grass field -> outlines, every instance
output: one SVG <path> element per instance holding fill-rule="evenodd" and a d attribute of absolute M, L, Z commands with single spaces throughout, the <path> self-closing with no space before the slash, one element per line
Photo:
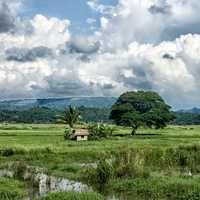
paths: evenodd
<path fill-rule="evenodd" d="M 82 176 L 85 164 L 92 163 L 96 163 L 100 158 L 104 157 L 108 159 L 119 152 L 129 152 L 128 157 L 132 157 L 128 161 L 122 157 L 120 172 L 120 176 L 116 177 L 112 177 L 106 187 L 109 194 L 117 194 L 123 200 L 136 198 L 147 199 L 198 199 L 200 195 L 200 178 L 199 174 L 200 170 L 200 126 L 170 126 L 163 130 L 143 129 L 138 130 L 138 135 L 132 137 L 130 134 L 131 130 L 123 127 L 117 127 L 112 137 L 103 140 L 82 142 L 70 141 L 64 141 L 63 137 L 64 125 L 50 125 L 0 124 L 0 166 L 3 168 L 12 162 L 20 161 L 29 166 L 35 166 L 45 168 L 51 174 L 62 177 L 66 177 L 71 179 L 84 181 L 89 184 L 91 183 Z M 142 176 L 135 172 L 139 169 L 148 172 L 148 176 Z M 5 178 L 0 184 L 0 191 L 5 185 Z M 10 180 L 11 189 L 12 191 L 12 184 L 14 180 Z M 134 167 L 130 169 L 130 162 Z M 187 174 L 192 172 L 192 176 Z M 135 171 L 133 174 L 130 170 Z M 9 189 L 9 185 L 5 187 Z M 3 200 L 7 198 L 0 198 Z M 135 169 L 135 163 L 137 164 Z"/>

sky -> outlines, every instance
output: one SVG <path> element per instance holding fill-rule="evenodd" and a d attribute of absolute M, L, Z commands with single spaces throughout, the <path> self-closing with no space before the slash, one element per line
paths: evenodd
<path fill-rule="evenodd" d="M 0 0 L 0 100 L 9 99 L 60 97 L 72 96 L 76 97 L 87 96 L 118 96 L 125 91 L 149 90 L 156 91 L 175 109 L 179 109 L 195 107 L 200 107 L 200 4 L 198 0 L 74 0 Z"/>

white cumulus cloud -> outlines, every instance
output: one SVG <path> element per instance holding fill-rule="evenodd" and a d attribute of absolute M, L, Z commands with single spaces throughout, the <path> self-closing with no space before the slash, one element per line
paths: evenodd
<path fill-rule="evenodd" d="M 96 0 L 92 0 L 88 1 L 88 5 L 95 11 L 100 13 L 100 19 L 101 26 L 93 35 L 87 36 L 75 36 L 70 34 L 69 27 L 71 22 L 68 20 L 63 20 L 53 17 L 48 17 L 41 15 L 37 15 L 29 20 L 24 20 L 20 18 L 16 18 L 12 21 L 13 17 L 18 13 L 22 1 L 12 0 L 13 4 L 1 0 L 0 5 L 6 5 L 7 11 L 4 15 L 0 16 L 0 52 L 0 98 L 48 97 L 69 96 L 117 96 L 128 90 L 153 90 L 157 91 L 172 105 L 176 108 L 199 106 L 200 96 L 198 91 L 200 86 L 200 27 L 196 25 L 200 24 L 200 5 L 197 0 L 120 0 L 116 6 L 109 6 L 101 4 Z M 96 22 L 92 19 L 88 19 L 88 23 L 92 26 Z"/>

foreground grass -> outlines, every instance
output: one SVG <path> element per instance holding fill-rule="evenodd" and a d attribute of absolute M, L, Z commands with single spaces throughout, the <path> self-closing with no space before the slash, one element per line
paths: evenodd
<path fill-rule="evenodd" d="M 23 198 L 25 196 L 24 187 L 23 183 L 17 181 L 12 179 L 2 178 L 0 178 L 0 200 L 19 200 Z"/>
<path fill-rule="evenodd" d="M 39 200 L 104 200 L 104 198 L 99 194 L 93 192 L 87 193 L 83 193 L 67 192 L 62 192 L 58 193 L 53 193 L 48 195 L 48 196 L 42 198 L 36 199 Z"/>
<path fill-rule="evenodd" d="M 116 180 L 112 181 L 111 185 L 112 189 L 115 194 L 118 193 L 119 196 L 123 196 L 124 192 L 126 195 L 127 199 L 133 199 L 133 197 L 136 199 L 147 199 L 151 200 L 156 199 L 175 200 L 173 199 L 180 200 L 195 200 L 200 199 L 200 183 L 199 185 L 200 178 L 198 177 L 194 178 L 188 177 L 179 177 L 159 176 L 155 176 L 157 177 L 152 177 L 148 179 L 140 179 L 130 180 L 132 179 Z"/>

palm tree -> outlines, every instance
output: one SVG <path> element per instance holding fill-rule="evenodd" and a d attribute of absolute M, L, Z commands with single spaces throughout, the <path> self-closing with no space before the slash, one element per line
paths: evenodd
<path fill-rule="evenodd" d="M 67 124 L 71 127 L 69 128 L 74 128 L 74 124 L 78 122 L 80 118 L 80 114 L 77 108 L 70 106 L 69 105 L 69 109 L 68 107 L 64 112 L 63 116 L 60 117 L 59 121 L 63 123 Z"/>

